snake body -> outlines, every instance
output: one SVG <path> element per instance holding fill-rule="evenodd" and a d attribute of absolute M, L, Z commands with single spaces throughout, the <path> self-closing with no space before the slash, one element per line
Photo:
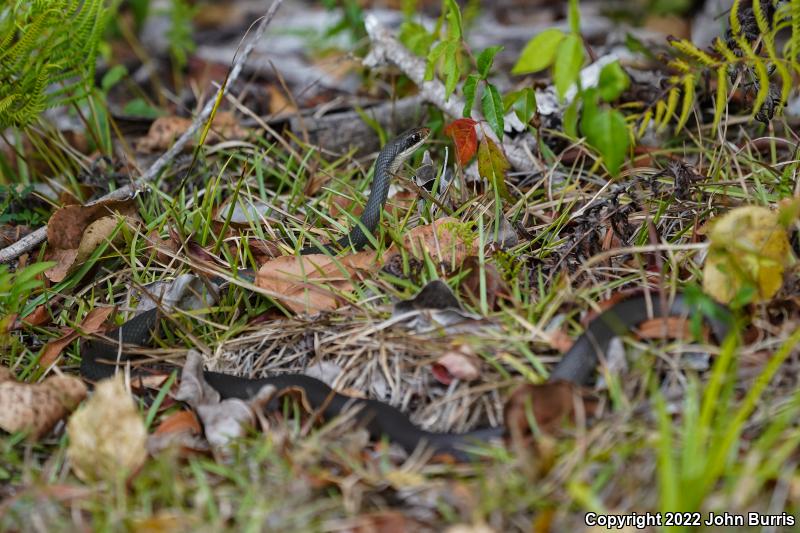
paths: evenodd
<path fill-rule="evenodd" d="M 502 426 L 480 429 L 464 433 L 440 433 L 427 431 L 417 426 L 401 411 L 390 405 L 376 400 L 353 398 L 336 392 L 323 382 L 315 378 L 300 374 L 286 374 L 261 378 L 247 378 L 207 371 L 203 373 L 207 382 L 225 398 L 252 398 L 262 386 L 271 385 L 280 390 L 291 388 L 300 388 L 312 407 L 320 410 L 325 419 L 331 419 L 351 408 L 357 408 L 355 419 L 367 429 L 373 438 L 387 437 L 410 453 L 420 446 L 425 446 L 437 453 L 447 453 L 460 460 L 468 460 L 470 446 L 505 435 L 506 429 Z M 687 315 L 697 311 L 681 295 L 677 295 L 670 306 L 663 307 L 643 296 L 633 297 L 618 303 L 593 320 L 556 367 L 550 377 L 550 381 L 565 381 L 580 385 L 588 385 L 592 380 L 599 360 L 604 357 L 612 338 L 625 334 L 646 318 L 651 308 L 653 317 Z M 112 376 L 116 370 L 118 345 L 99 339 L 92 339 L 85 343 L 82 350 L 81 373 L 91 381 Z M 135 317 L 107 335 L 109 339 L 119 339 L 124 344 L 149 345 L 158 320 L 158 310 L 153 309 Z M 711 319 L 709 323 L 716 338 L 721 341 L 727 334 L 726 322 Z M 120 359 L 123 363 L 136 357 L 122 351 Z M 275 408 L 277 404 L 271 403 L 268 408 Z"/>
<path fill-rule="evenodd" d="M 253 379 L 206 371 L 204 378 L 224 398 L 249 398 L 267 384 L 279 389 L 300 388 L 313 408 L 320 410 L 323 416 L 330 419 L 350 408 L 358 408 L 354 418 L 370 432 L 373 438 L 388 437 L 410 453 L 420 446 L 426 446 L 438 453 L 447 453 L 459 459 L 467 459 L 470 445 L 502 436 L 506 433 L 505 427 L 492 427 L 459 434 L 430 432 L 419 427 L 397 408 L 376 400 L 351 398 L 336 392 L 320 380 L 301 374 L 288 374 Z M 677 295 L 670 306 L 650 305 L 644 296 L 634 297 L 616 304 L 593 320 L 550 375 L 550 381 L 563 380 L 579 385 L 591 383 L 599 359 L 603 357 L 612 338 L 624 334 L 646 317 L 651 306 L 653 316 L 685 315 L 694 311 L 682 295 Z M 357 249 L 363 248 L 369 242 L 364 229 L 372 233 L 377 226 L 382 208 L 387 198 L 391 177 L 430 134 L 428 128 L 416 128 L 403 133 L 384 147 L 375 163 L 372 189 L 359 225 L 355 226 L 348 235 L 335 243 L 336 248 L 351 246 Z M 121 350 L 118 344 L 148 346 L 159 319 L 158 309 L 152 309 L 136 316 L 105 336 L 118 342 L 113 343 L 103 339 L 92 339 L 84 343 L 82 350 L 81 374 L 89 380 L 97 380 L 112 376 L 117 370 L 116 362 L 132 361 L 137 357 Z M 711 327 L 719 341 L 725 336 L 725 323 L 711 320 Z M 301 250 L 301 254 L 325 252 L 315 245 Z M 333 254 L 339 250 L 327 244 L 324 249 Z M 267 407 L 276 407 L 277 399 Z M 137 367 L 136 373 L 144 371 Z"/>
<path fill-rule="evenodd" d="M 362 226 L 370 233 L 374 232 L 380 220 L 381 212 L 388 196 L 391 178 L 411 155 L 423 144 L 430 134 L 430 129 L 423 127 L 418 127 L 404 132 L 387 143 L 380 152 L 374 166 L 371 192 L 360 219 L 360 223 L 354 226 L 348 235 L 336 241 L 335 245 L 309 246 L 300 250 L 301 255 L 330 252 L 335 253 L 344 248 L 351 246 L 358 251 L 370 242 Z"/>

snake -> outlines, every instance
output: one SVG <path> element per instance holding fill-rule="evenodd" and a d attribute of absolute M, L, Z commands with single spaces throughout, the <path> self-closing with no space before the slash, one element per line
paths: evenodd
<path fill-rule="evenodd" d="M 373 166 L 373 180 L 369 197 L 358 223 L 351 229 L 350 233 L 332 244 L 317 246 L 313 245 L 300 249 L 300 255 L 305 255 L 319 253 L 336 253 L 340 250 L 352 246 L 356 251 L 363 248 L 370 242 L 366 232 L 372 234 L 375 230 L 380 220 L 381 213 L 388 197 L 391 178 L 411 156 L 426 140 L 430 134 L 430 129 L 426 127 L 417 127 L 405 131 L 388 142 L 380 152 Z"/>
<path fill-rule="evenodd" d="M 222 399 L 231 398 L 250 399 L 264 386 L 273 386 L 280 391 L 288 389 L 300 390 L 310 406 L 329 421 L 353 408 L 355 421 L 365 428 L 373 439 L 387 438 L 410 453 L 422 447 L 436 454 L 446 454 L 458 460 L 471 460 L 476 446 L 508 436 L 507 428 L 502 425 L 458 433 L 428 431 L 417 425 L 398 408 L 377 400 L 351 397 L 335 391 L 321 380 L 302 374 L 291 373 L 258 378 L 249 378 L 204 370 L 203 375 L 209 385 L 219 392 Z M 669 305 L 660 305 L 644 295 L 632 296 L 617 303 L 593 319 L 556 366 L 548 378 L 550 382 L 564 381 L 580 386 L 589 385 L 593 380 L 599 362 L 603 359 L 613 338 L 628 334 L 632 328 L 648 317 L 685 316 L 700 312 L 697 305 L 678 292 Z M 137 315 L 102 337 L 93 337 L 85 341 L 81 348 L 81 373 L 88 381 L 96 381 L 113 376 L 119 367 L 140 357 L 128 350 L 129 346 L 148 346 L 152 344 L 154 332 L 162 315 L 160 309 L 156 308 Z M 386 144 L 375 161 L 372 189 L 359 224 L 345 237 L 335 242 L 335 246 L 362 248 L 370 242 L 362 228 L 371 232 L 375 230 L 388 195 L 390 178 L 424 141 L 431 132 L 426 128 L 415 128 L 404 133 Z M 728 320 L 706 316 L 711 331 L 719 342 L 727 336 Z M 336 252 L 331 245 L 325 245 L 324 250 L 316 246 L 303 248 L 300 253 Z M 265 409 L 278 409 L 278 396 L 267 405 Z M 148 370 L 140 366 L 132 366 L 132 372 L 139 374 Z M 719 305 L 720 317 L 727 311 Z"/>

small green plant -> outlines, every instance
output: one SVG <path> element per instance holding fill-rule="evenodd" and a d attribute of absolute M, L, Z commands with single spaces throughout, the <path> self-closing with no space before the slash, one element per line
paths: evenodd
<path fill-rule="evenodd" d="M 668 65 L 672 72 L 664 96 L 646 106 L 638 117 L 640 135 L 651 123 L 662 129 L 675 120 L 677 132 L 685 125 L 696 99 L 696 85 L 710 76 L 716 80 L 713 127 L 716 129 L 725 113 L 729 94 L 740 88 L 751 104 L 752 118 L 768 123 L 780 109 L 794 86 L 793 77 L 800 73 L 800 0 L 777 2 L 770 0 L 735 0 L 728 16 L 729 27 L 725 38 L 717 37 L 709 50 L 702 50 L 687 39 L 670 39 L 675 56 Z M 787 32 L 789 36 L 783 49 L 779 50 L 776 37 L 779 32 Z"/>
<path fill-rule="evenodd" d="M 43 282 L 39 275 L 56 264 L 52 262 L 41 262 L 32 264 L 15 272 L 11 272 L 6 265 L 0 265 L 0 332 L 6 332 L 10 322 L 14 320 L 25 305 L 31 293 L 43 286 Z"/>
<path fill-rule="evenodd" d="M 90 94 L 94 78 L 94 67 L 99 45 L 110 13 L 103 0 L 17 0 L 5 3 L 0 9 L 0 130 L 9 126 L 24 127 L 36 120 L 40 113 L 49 107 L 66 104 L 84 99 Z"/>
<path fill-rule="evenodd" d="M 610 174 L 616 175 L 625 159 L 630 143 L 631 133 L 624 115 L 619 111 L 606 105 L 616 100 L 629 85 L 629 78 L 616 60 L 602 67 L 597 87 L 585 88 L 581 85 L 580 74 L 587 57 L 579 31 L 578 0 L 571 0 L 569 12 L 570 32 L 566 33 L 558 29 L 548 29 L 534 37 L 525 47 L 512 71 L 516 74 L 532 73 L 551 68 L 556 90 L 560 98 L 564 99 L 573 86 L 577 92 L 564 113 L 564 130 L 570 136 L 577 137 L 578 127 L 590 146 L 599 152 Z M 578 122 L 579 109 L 582 113 Z"/>

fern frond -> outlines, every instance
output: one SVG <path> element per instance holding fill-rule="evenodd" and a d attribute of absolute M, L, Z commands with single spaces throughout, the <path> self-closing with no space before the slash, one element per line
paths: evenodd
<path fill-rule="evenodd" d="M 641 119 L 639 128 L 638 129 L 636 135 L 637 138 L 641 138 L 644 134 L 653 117 L 653 113 L 652 109 L 647 109 L 644 113 Z"/>
<path fill-rule="evenodd" d="M 694 59 L 704 66 L 709 67 L 715 67 L 718 62 L 691 42 L 685 39 L 671 39 L 669 44 L 676 49 L 689 57 Z M 684 65 L 686 65 L 686 69 L 680 69 L 684 71 L 688 70 L 688 66 L 683 62 Z"/>
<path fill-rule="evenodd" d="M 682 104 L 681 111 L 675 131 L 678 132 L 683 128 L 687 121 L 692 108 L 695 96 L 695 79 L 692 74 L 688 74 L 683 78 Z"/>
<path fill-rule="evenodd" d="M 739 0 L 734 0 L 729 13 L 729 25 L 731 32 L 735 35 L 741 35 L 742 31 L 741 25 L 739 19 Z"/>
<path fill-rule="evenodd" d="M 108 21 L 110 11 L 105 4 L 115 0 L 13 0 L 0 7 L 0 102 L 4 103 L 0 111 L 0 129 L 9 126 L 27 126 L 46 108 L 87 96 L 87 86 L 93 83 L 97 49 Z"/>
<path fill-rule="evenodd" d="M 716 130 L 719 125 L 727 104 L 727 82 L 728 80 L 727 65 L 720 65 L 716 71 L 717 85 L 715 100 L 715 107 L 713 125 L 713 130 Z"/>

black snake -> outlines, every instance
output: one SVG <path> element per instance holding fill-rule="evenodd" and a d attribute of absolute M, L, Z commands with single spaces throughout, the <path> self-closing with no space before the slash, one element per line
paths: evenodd
<path fill-rule="evenodd" d="M 273 385 L 278 389 L 301 388 L 312 407 L 322 410 L 322 415 L 329 419 L 341 414 L 348 407 L 358 407 L 355 418 L 366 427 L 374 438 L 385 436 L 410 452 L 423 444 L 438 453 L 448 453 L 459 459 L 467 459 L 470 445 L 504 435 L 506 431 L 504 427 L 485 428 L 460 434 L 429 432 L 413 424 L 408 417 L 395 407 L 379 401 L 353 398 L 337 393 L 320 380 L 300 374 L 289 374 L 253 379 L 207 371 L 203 373 L 207 382 L 225 398 L 250 398 L 264 385 Z M 595 318 L 556 367 L 550 376 L 550 381 L 561 380 L 585 386 L 592 381 L 599 359 L 604 356 L 611 340 L 626 333 L 646 318 L 651 307 L 653 317 L 691 314 L 696 311 L 679 293 L 669 306 L 661 306 L 656 297 L 650 306 L 645 296 L 637 296 L 621 301 Z M 404 161 L 423 143 L 430 132 L 426 127 L 408 131 L 390 142 L 382 150 L 375 164 L 373 187 L 360 223 L 371 232 L 377 227 L 382 207 L 387 199 L 390 178 Z M 90 380 L 97 380 L 114 375 L 120 346 L 101 339 L 92 339 L 83 344 L 82 352 L 81 373 Z M 149 345 L 159 318 L 158 309 L 152 309 L 137 316 L 106 335 L 106 339 L 115 339 L 126 345 Z M 369 242 L 360 225 L 353 228 L 349 235 L 336 243 L 340 248 L 350 245 L 360 249 Z M 709 323 L 717 339 L 721 341 L 726 336 L 726 325 L 723 321 L 711 319 Z M 122 363 L 135 357 L 123 351 L 119 359 Z M 320 252 L 316 246 L 302 249 L 301 254 Z"/>

